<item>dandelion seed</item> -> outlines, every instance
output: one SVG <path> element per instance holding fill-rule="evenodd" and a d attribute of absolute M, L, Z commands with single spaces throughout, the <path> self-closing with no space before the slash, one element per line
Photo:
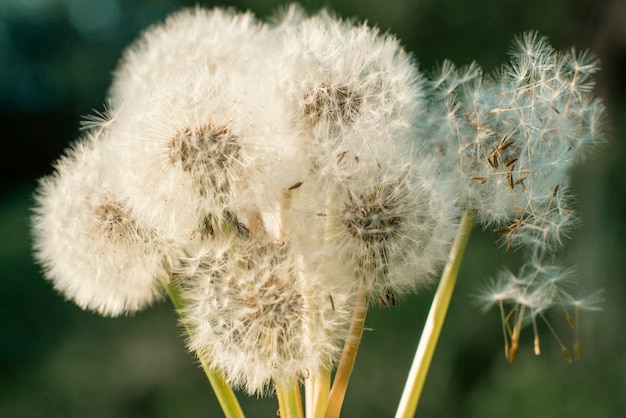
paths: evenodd
<path fill-rule="evenodd" d="M 286 190 L 292 191 L 290 190 L 294 190 L 300 187 L 301 185 L 302 187 L 303 182 L 296 182 L 295 184 L 287 188 L 289 189 Z"/>
<path fill-rule="evenodd" d="M 567 348 L 563 343 L 554 329 L 543 313 L 540 314 L 540 315 L 544 321 L 554 338 L 557 342 L 558 343 L 562 353 L 565 358 L 568 362 L 568 363 L 572 363 L 572 358 Z"/>
<path fill-rule="evenodd" d="M 567 293 L 563 292 L 567 304 L 574 307 L 574 313 L 575 319 L 568 319 L 572 328 L 574 328 L 575 335 L 574 350 L 574 358 L 578 360 L 582 359 L 580 337 L 580 311 L 597 311 L 601 309 L 601 305 L 603 301 L 602 292 L 601 290 L 579 298 L 575 298 Z"/>
<path fill-rule="evenodd" d="M 532 324 L 534 338 L 533 343 L 535 355 L 540 355 L 541 351 L 538 318 L 542 320 L 559 346 L 565 358 L 570 362 L 572 358 L 562 339 L 549 321 L 545 314 L 548 310 L 557 305 L 564 309 L 564 298 L 568 304 L 571 300 L 566 290 L 572 276 L 572 271 L 547 261 L 539 254 L 533 254 L 530 260 L 520 270 L 519 274 L 514 274 L 507 271 L 501 272 L 495 279 L 488 282 L 478 296 L 478 300 L 485 311 L 496 304 L 499 308 L 505 349 L 505 355 L 508 361 L 513 362 L 520 350 L 522 330 L 527 323 Z M 575 356 L 579 350 L 578 337 L 574 347 Z M 507 306 L 512 306 L 506 315 Z M 566 319 L 569 314 L 565 311 Z"/>

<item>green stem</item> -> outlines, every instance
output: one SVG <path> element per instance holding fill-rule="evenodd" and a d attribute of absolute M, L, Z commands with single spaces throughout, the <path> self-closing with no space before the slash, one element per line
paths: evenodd
<path fill-rule="evenodd" d="M 416 353 L 405 385 L 395 418 L 409 418 L 414 416 L 420 398 L 424 383 L 447 312 L 458 274 L 463 256 L 472 228 L 474 220 L 473 215 L 466 211 L 462 218 L 459 232 L 455 240 L 445 267 L 420 339 Z"/>
<path fill-rule="evenodd" d="M 294 383 L 290 384 L 276 384 L 276 392 L 279 404 L 279 412 L 281 418 L 302 418 L 304 417 L 299 387 L 297 380 L 294 379 Z"/>
<path fill-rule="evenodd" d="M 244 414 L 233 390 L 226 382 L 223 377 L 212 368 L 205 358 L 201 356 L 197 356 L 221 406 L 226 418 L 244 418 Z M 180 287 L 176 280 L 171 280 L 167 283 L 163 284 L 174 307 L 178 311 L 184 308 L 186 303 L 182 296 Z M 186 327 L 188 333 L 190 328 Z"/>

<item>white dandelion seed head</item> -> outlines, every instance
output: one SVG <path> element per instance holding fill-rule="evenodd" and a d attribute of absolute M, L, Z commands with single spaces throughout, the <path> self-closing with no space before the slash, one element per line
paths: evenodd
<path fill-rule="evenodd" d="M 55 174 L 41 180 L 36 197 L 37 204 L 33 218 L 34 247 L 37 260 L 43 266 L 46 277 L 53 282 L 55 288 L 82 308 L 92 310 L 106 316 L 112 316 L 139 311 L 162 296 L 158 277 L 167 277 L 159 238 L 152 231 L 138 222 L 124 200 L 119 198 L 116 185 L 109 175 L 110 171 L 118 168 L 106 149 L 108 143 L 106 139 L 92 131 L 74 145 L 56 164 Z"/>
<path fill-rule="evenodd" d="M 321 172 L 340 155 L 348 154 L 346 159 L 374 159 L 378 156 L 372 148 L 372 143 L 377 142 L 381 144 L 399 141 L 414 140 L 411 129 L 415 116 L 423 110 L 421 77 L 411 56 L 404 51 L 397 40 L 390 35 L 383 35 L 376 29 L 363 24 L 356 26 L 349 22 L 341 21 L 325 11 L 305 19 L 300 18 L 292 19 L 289 13 L 287 21 L 296 23 L 282 25 L 280 33 L 283 49 L 283 59 L 286 63 L 281 87 L 291 108 L 292 123 L 309 141 L 313 163 Z"/>
<path fill-rule="evenodd" d="M 266 82 L 267 73 L 240 72 L 235 68 L 220 68 L 209 74 L 199 65 L 188 71 L 169 75 L 174 86 L 148 91 L 124 105 L 124 114 L 118 118 L 115 134 L 116 144 L 124 153 L 127 170 L 119 175 L 125 195 L 134 209 L 165 236 L 182 241 L 193 235 L 199 222 L 209 214 L 218 215 L 225 209 L 236 211 L 273 211 L 281 198 L 284 190 L 300 180 L 308 166 L 305 152 L 285 119 L 283 106 Z"/>
<path fill-rule="evenodd" d="M 326 288 L 309 285 L 316 279 L 308 276 L 286 243 L 247 241 L 232 241 L 229 248 L 206 250 L 190 258 L 191 269 L 182 270 L 180 276 L 188 306 L 182 313 L 183 320 L 190 328 L 189 347 L 207 358 L 213 367 L 223 372 L 228 382 L 236 387 L 242 387 L 252 394 L 264 394 L 269 382 L 290 383 L 294 376 L 304 378 L 311 374 L 319 373 L 333 364 L 340 350 L 340 341 L 346 329 L 348 299 Z"/>
<path fill-rule="evenodd" d="M 421 125 L 422 130 L 435 130 L 430 149 L 457 165 L 450 168 L 458 175 L 459 194 L 476 214 L 479 223 L 502 232 L 508 248 L 519 245 L 547 249 L 559 246 L 577 223 L 568 203 L 571 198 L 568 191 L 570 168 L 602 139 L 602 105 L 592 96 L 593 75 L 598 65 L 589 53 L 557 53 L 548 43 L 546 39 L 530 31 L 517 39 L 511 53 L 511 61 L 490 78 L 484 78 L 475 64 L 460 70 L 447 61 L 435 72 L 430 83 L 432 97 L 436 99 L 425 124 Z"/>
<path fill-rule="evenodd" d="M 114 78 L 109 91 L 109 99 L 117 106 L 147 90 L 165 88 L 162 84 L 167 75 L 174 75 L 191 67 L 195 68 L 202 67 L 210 73 L 219 68 L 237 68 L 244 71 L 251 71 L 256 66 L 255 61 L 260 55 L 260 50 L 268 44 L 269 30 L 265 24 L 258 22 L 251 12 L 240 13 L 230 9 L 215 8 L 207 9 L 197 7 L 182 10 L 171 15 L 162 23 L 153 25 L 144 31 L 142 35 L 127 48 L 114 74 Z"/>
<path fill-rule="evenodd" d="M 295 243 L 309 264 L 327 266 L 331 271 L 326 275 L 332 280 L 348 280 L 360 291 L 371 293 L 375 297 L 382 297 L 389 292 L 405 293 L 430 282 L 432 275 L 442 264 L 458 226 L 458 209 L 450 192 L 454 190 L 432 160 L 415 158 L 383 167 L 376 166 L 367 168 L 363 165 L 348 178 L 320 177 L 306 181 L 292 196 L 293 206 L 290 239 Z"/>

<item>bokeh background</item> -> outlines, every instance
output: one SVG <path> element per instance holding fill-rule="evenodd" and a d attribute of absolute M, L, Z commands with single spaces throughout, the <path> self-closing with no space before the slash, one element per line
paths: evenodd
<path fill-rule="evenodd" d="M 28 218 L 37 178 L 52 172 L 51 164 L 79 134 L 80 116 L 101 108 L 112 72 L 124 47 L 146 27 L 182 6 L 193 6 L 196 1 L 132 0 L 0 0 L 0 416 L 8 418 L 59 417 L 121 418 L 130 417 L 221 417 L 221 413 L 203 373 L 184 346 L 184 339 L 170 305 L 165 302 L 130 318 L 105 319 L 81 310 L 55 293 L 31 258 Z M 576 266 L 581 283 L 590 289 L 604 288 L 605 303 L 601 312 L 587 314 L 581 319 L 583 360 L 568 365 L 546 327 L 542 327 L 543 355 L 534 357 L 530 329 L 523 336 L 524 344 L 516 362 L 511 365 L 504 359 L 498 312 L 480 313 L 470 297 L 483 280 L 505 265 L 515 269 L 518 255 L 501 253 L 491 233 L 475 230 L 417 414 L 422 417 L 544 417 L 591 418 L 624 416 L 626 409 L 626 220 L 626 0 L 430 0 L 330 1 L 303 1 L 311 12 L 327 5 L 342 16 L 353 17 L 397 34 L 425 72 L 446 58 L 463 65 L 475 60 L 488 72 L 504 62 L 513 36 L 531 28 L 547 36 L 557 49 L 590 48 L 601 58 L 603 69 L 598 76 L 597 94 L 604 98 L 610 121 L 607 144 L 574 172 L 579 214 L 584 222 L 568 244 L 563 256 L 566 264 Z M 427 292 L 402 300 L 395 309 L 372 309 L 344 407 L 344 417 L 390 417 L 394 413 L 433 292 Z M 197 2 L 203 6 L 225 5 L 252 10 L 262 17 L 269 17 L 283 2 L 267 0 Z M 278 406 L 274 399 L 259 400 L 241 395 L 242 408 L 252 417 L 274 417 Z M 573 339 L 561 312 L 550 316 L 551 323 L 568 345 Z"/>

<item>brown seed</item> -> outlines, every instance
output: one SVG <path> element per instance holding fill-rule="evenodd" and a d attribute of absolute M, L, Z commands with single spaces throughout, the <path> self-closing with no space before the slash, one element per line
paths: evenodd
<path fill-rule="evenodd" d="M 470 177 L 471 180 L 475 180 L 481 182 L 479 183 L 483 184 L 488 180 L 484 177 L 478 176 L 474 176 Z"/>
<path fill-rule="evenodd" d="M 288 188 L 288 190 L 293 190 L 298 188 L 304 183 L 301 181 L 299 182 L 298 182 Z"/>

